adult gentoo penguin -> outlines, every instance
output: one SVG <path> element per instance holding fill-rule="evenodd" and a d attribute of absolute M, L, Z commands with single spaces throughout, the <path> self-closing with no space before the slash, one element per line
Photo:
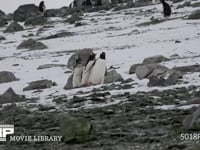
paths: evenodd
<path fill-rule="evenodd" d="M 41 1 L 39 5 L 39 11 L 42 13 L 44 13 L 46 9 L 44 2 L 45 1 Z"/>
<path fill-rule="evenodd" d="M 105 63 L 106 56 L 105 52 L 102 52 L 100 55 L 100 56 L 96 61 L 92 69 L 91 74 L 89 78 L 89 83 L 93 85 L 99 84 L 103 84 L 104 82 L 104 78 L 106 70 L 106 61 Z"/>
<path fill-rule="evenodd" d="M 92 53 L 91 53 L 86 65 L 85 70 L 84 68 L 82 77 L 81 86 L 89 85 L 88 81 L 89 79 L 89 77 L 91 73 L 91 71 L 95 63 L 95 58 L 96 54 Z"/>
<path fill-rule="evenodd" d="M 170 17 L 171 13 L 171 8 L 169 4 L 164 1 L 166 0 L 160 0 L 161 4 L 162 2 L 163 8 L 164 17 Z"/>
<path fill-rule="evenodd" d="M 76 64 L 73 69 L 73 73 L 72 84 L 73 88 L 80 87 L 81 85 L 82 75 L 84 67 L 81 63 L 81 60 L 79 56 L 76 60 Z"/>

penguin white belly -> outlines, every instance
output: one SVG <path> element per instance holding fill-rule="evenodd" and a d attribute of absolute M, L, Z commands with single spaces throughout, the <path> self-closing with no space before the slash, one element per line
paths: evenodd
<path fill-rule="evenodd" d="M 81 85 L 87 85 L 88 83 L 89 77 L 91 73 L 92 68 L 94 63 L 94 61 L 89 61 L 86 67 L 83 71 Z"/>
<path fill-rule="evenodd" d="M 76 67 L 74 70 L 73 77 L 73 81 L 72 82 L 73 88 L 80 87 L 82 78 L 83 68 L 84 70 L 83 66 L 78 66 L 80 67 Z"/>
<path fill-rule="evenodd" d="M 94 85 L 98 84 L 102 84 L 104 83 L 104 79 L 106 68 L 105 60 L 101 59 L 98 59 L 95 64 L 91 72 L 91 75 L 89 79 L 89 82 Z"/>

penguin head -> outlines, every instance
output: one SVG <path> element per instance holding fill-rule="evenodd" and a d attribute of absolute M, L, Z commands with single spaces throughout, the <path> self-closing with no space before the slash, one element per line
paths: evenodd
<path fill-rule="evenodd" d="M 166 1 L 164 0 L 160 0 L 161 3 L 164 3 Z"/>
<path fill-rule="evenodd" d="M 106 59 L 106 55 L 105 52 L 102 52 L 100 55 L 101 60 L 102 59 Z"/>
<path fill-rule="evenodd" d="M 81 64 L 81 58 L 78 56 L 76 59 L 76 65 L 79 64 Z"/>

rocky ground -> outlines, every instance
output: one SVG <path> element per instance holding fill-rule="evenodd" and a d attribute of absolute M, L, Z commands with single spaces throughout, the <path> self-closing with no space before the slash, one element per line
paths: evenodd
<path fill-rule="evenodd" d="M 4 150 L 17 149 L 55 149 L 66 150 L 85 149 L 122 150 L 137 149 L 141 150 L 148 149 L 156 150 L 163 149 L 198 149 L 199 140 L 181 140 L 181 133 L 199 134 L 199 128 L 198 119 L 200 115 L 199 109 L 200 99 L 200 66 L 199 41 L 200 33 L 199 29 L 200 19 L 199 7 L 200 2 L 198 0 L 191 3 L 174 3 L 172 7 L 173 13 L 171 19 L 164 19 L 161 13 L 162 9 L 160 4 L 146 6 L 148 3 L 139 3 L 132 5 L 97 7 L 80 12 L 80 10 L 64 8 L 47 10 L 43 16 L 37 14 L 37 7 L 33 5 L 19 7 L 13 15 L 7 15 L 2 12 L 0 14 L 0 118 L 0 124 L 15 124 L 15 136 L 42 135 L 48 136 L 53 135 L 63 136 L 62 142 L 0 142 L 0 149 Z M 88 53 L 93 52 L 99 54 L 102 50 L 106 52 L 107 71 L 104 84 L 100 85 L 73 89 L 71 83 L 72 68 L 77 55 L 81 56 L 83 65 L 87 61 Z M 28 12 L 22 14 L 19 12 Z"/>

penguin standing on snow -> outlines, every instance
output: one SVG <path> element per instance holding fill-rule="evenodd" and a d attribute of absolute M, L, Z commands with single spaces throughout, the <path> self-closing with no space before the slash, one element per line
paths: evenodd
<path fill-rule="evenodd" d="M 95 63 L 95 58 L 96 54 L 92 53 L 91 52 L 89 59 L 88 58 L 87 64 L 83 72 L 81 84 L 81 86 L 89 85 L 88 81 L 89 79 L 89 77 L 91 73 L 91 71 Z"/>
<path fill-rule="evenodd" d="M 73 70 L 73 74 L 72 83 L 73 88 L 76 88 L 81 86 L 82 75 L 84 68 L 85 67 L 81 64 L 81 60 L 79 56 L 76 60 L 76 64 Z"/>
<path fill-rule="evenodd" d="M 46 8 L 44 2 L 45 1 L 41 1 L 39 5 L 39 12 L 43 14 L 45 12 Z"/>
<path fill-rule="evenodd" d="M 171 8 L 169 4 L 164 1 L 166 0 L 160 0 L 161 4 L 162 2 L 163 8 L 164 17 L 170 17 L 171 13 Z"/>
<path fill-rule="evenodd" d="M 100 56 L 96 61 L 93 68 L 92 69 L 91 74 L 89 78 L 89 83 L 93 85 L 99 84 L 103 84 L 104 82 L 104 78 L 106 70 L 106 61 L 105 63 L 106 56 L 105 52 L 102 52 L 100 55 Z"/>

